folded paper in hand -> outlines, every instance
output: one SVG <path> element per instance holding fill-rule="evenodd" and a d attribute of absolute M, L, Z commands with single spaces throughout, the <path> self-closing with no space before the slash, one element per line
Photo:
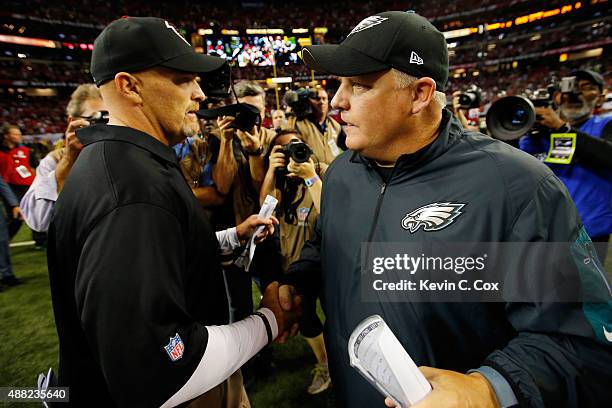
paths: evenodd
<path fill-rule="evenodd" d="M 410 407 L 425 397 L 432 390 L 431 386 L 380 315 L 373 315 L 362 321 L 354 330 L 349 340 L 348 349 L 351 365 L 385 396 L 393 399 L 397 405 L 403 408 Z"/>
<path fill-rule="evenodd" d="M 256 247 L 255 240 L 258 234 L 260 234 L 266 226 L 260 225 L 255 231 L 250 239 L 241 255 L 234 262 L 238 267 L 242 267 L 245 271 L 249 271 Z M 268 220 L 274 213 L 275 208 L 279 200 L 270 195 L 267 195 L 257 217 Z"/>

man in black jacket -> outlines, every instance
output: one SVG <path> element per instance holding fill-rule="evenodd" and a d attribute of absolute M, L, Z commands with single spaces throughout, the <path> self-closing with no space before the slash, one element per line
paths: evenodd
<path fill-rule="evenodd" d="M 354 28 L 341 45 L 306 46 L 302 57 L 312 69 L 339 75 L 341 84 L 332 102 L 346 123 L 347 147 L 351 150 L 334 161 L 327 172 L 320 215 L 315 231 L 315 238 L 305 246 L 300 259 L 290 267 L 289 281 L 300 293 L 323 288 L 326 338 L 331 375 L 341 405 L 355 407 L 381 405 L 381 396 L 349 364 L 347 342 L 355 326 L 371 314 L 381 315 L 418 366 L 434 390 L 415 407 L 601 406 L 610 401 L 612 323 L 611 290 L 604 271 L 590 252 L 592 245 L 565 187 L 553 173 L 536 160 L 507 145 L 477 133 L 467 132 L 444 106 L 443 90 L 448 76 L 447 46 L 443 35 L 425 19 L 413 12 L 387 12 L 366 18 Z M 390 292 L 376 292 L 377 299 L 364 297 L 363 250 L 375 242 L 417 243 L 464 242 L 496 243 L 517 242 L 565 242 L 572 249 L 581 280 L 572 282 L 591 302 L 550 302 L 543 296 L 528 303 L 520 291 L 507 302 L 411 302 L 410 294 L 399 304 Z M 521 268 L 519 256 L 502 264 L 504 283 L 555 293 L 557 274 L 546 275 L 537 268 Z M 284 284 L 278 293 L 284 308 L 291 309 L 293 287 Z M 540 258 L 540 265 L 546 266 L 550 259 Z"/>
<path fill-rule="evenodd" d="M 109 111 L 109 125 L 95 125 L 78 130 L 77 136 L 84 146 L 58 199 L 49 232 L 48 260 L 52 298 L 59 339 L 60 363 L 59 384 L 70 388 L 70 406 L 173 407 L 195 399 L 204 406 L 249 406 L 238 368 L 278 335 L 282 338 L 286 320 L 277 301 L 270 301 L 278 291 L 274 283 L 264 296 L 263 307 L 253 315 L 229 324 L 225 286 L 219 256 L 219 245 L 211 225 L 182 174 L 172 146 L 197 133 L 198 127 L 196 112 L 205 97 L 199 85 L 199 73 L 205 74 L 221 67 L 226 61 L 197 53 L 168 21 L 154 17 L 128 17 L 111 22 L 96 39 L 92 56 L 91 72 Z"/>

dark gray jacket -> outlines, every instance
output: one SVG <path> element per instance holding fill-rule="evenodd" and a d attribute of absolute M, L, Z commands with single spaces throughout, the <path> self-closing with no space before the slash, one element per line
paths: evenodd
<path fill-rule="evenodd" d="M 411 242 L 434 241 L 465 242 L 574 242 L 582 248 L 590 244 L 575 208 L 564 186 L 547 167 L 528 155 L 510 146 L 480 134 L 465 131 L 451 114 L 445 109 L 439 136 L 431 145 L 413 154 L 400 157 L 389 180 L 385 182 L 365 157 L 349 151 L 334 161 L 327 171 L 323 190 L 322 209 L 313 240 L 306 244 L 300 260 L 291 266 L 288 281 L 305 293 L 322 289 L 323 307 L 326 315 L 325 336 L 334 388 L 342 405 L 353 407 L 382 406 L 382 396 L 349 365 L 347 345 L 351 332 L 360 321 L 373 314 L 381 315 L 417 364 L 463 372 L 486 365 L 499 371 L 510 384 L 521 406 L 581 407 L 607 405 L 612 395 L 612 344 L 605 334 L 612 331 L 612 304 L 609 284 L 599 265 L 581 269 L 581 284 L 602 294 L 600 303 L 394 303 L 385 301 L 383 293 L 378 302 L 363 302 L 360 281 L 360 247 L 363 242 Z M 461 214 L 443 228 L 427 231 L 421 227 L 412 232 L 401 225 L 407 214 L 427 204 L 444 202 L 463 203 Z M 528 278 L 537 280 L 537 271 L 527 271 Z"/>

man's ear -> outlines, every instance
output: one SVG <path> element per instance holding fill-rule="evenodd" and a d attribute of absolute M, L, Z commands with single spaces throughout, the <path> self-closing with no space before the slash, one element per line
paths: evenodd
<path fill-rule="evenodd" d="M 412 113 L 415 114 L 419 113 L 425 109 L 432 101 L 434 93 L 436 89 L 435 81 L 431 78 L 427 77 L 423 77 L 418 79 L 412 83 L 413 93 Z"/>
<path fill-rule="evenodd" d="M 114 82 L 115 88 L 118 93 L 133 103 L 139 105 L 143 103 L 142 96 L 142 81 L 138 78 L 130 73 L 124 72 L 120 72 L 115 75 Z"/>

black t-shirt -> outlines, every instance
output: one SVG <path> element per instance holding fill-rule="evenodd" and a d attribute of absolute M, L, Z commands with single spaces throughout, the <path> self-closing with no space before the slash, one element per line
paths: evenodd
<path fill-rule="evenodd" d="M 205 325 L 226 324 L 228 307 L 218 255 L 218 244 L 213 230 L 183 177 L 173 151 L 152 137 L 130 128 L 97 124 L 78 131 L 79 140 L 85 145 L 55 206 L 55 215 L 49 231 L 48 257 L 52 297 L 60 344 L 59 385 L 70 387 L 70 400 L 72 406 L 160 406 L 186 383 L 203 356 L 208 336 Z"/>

